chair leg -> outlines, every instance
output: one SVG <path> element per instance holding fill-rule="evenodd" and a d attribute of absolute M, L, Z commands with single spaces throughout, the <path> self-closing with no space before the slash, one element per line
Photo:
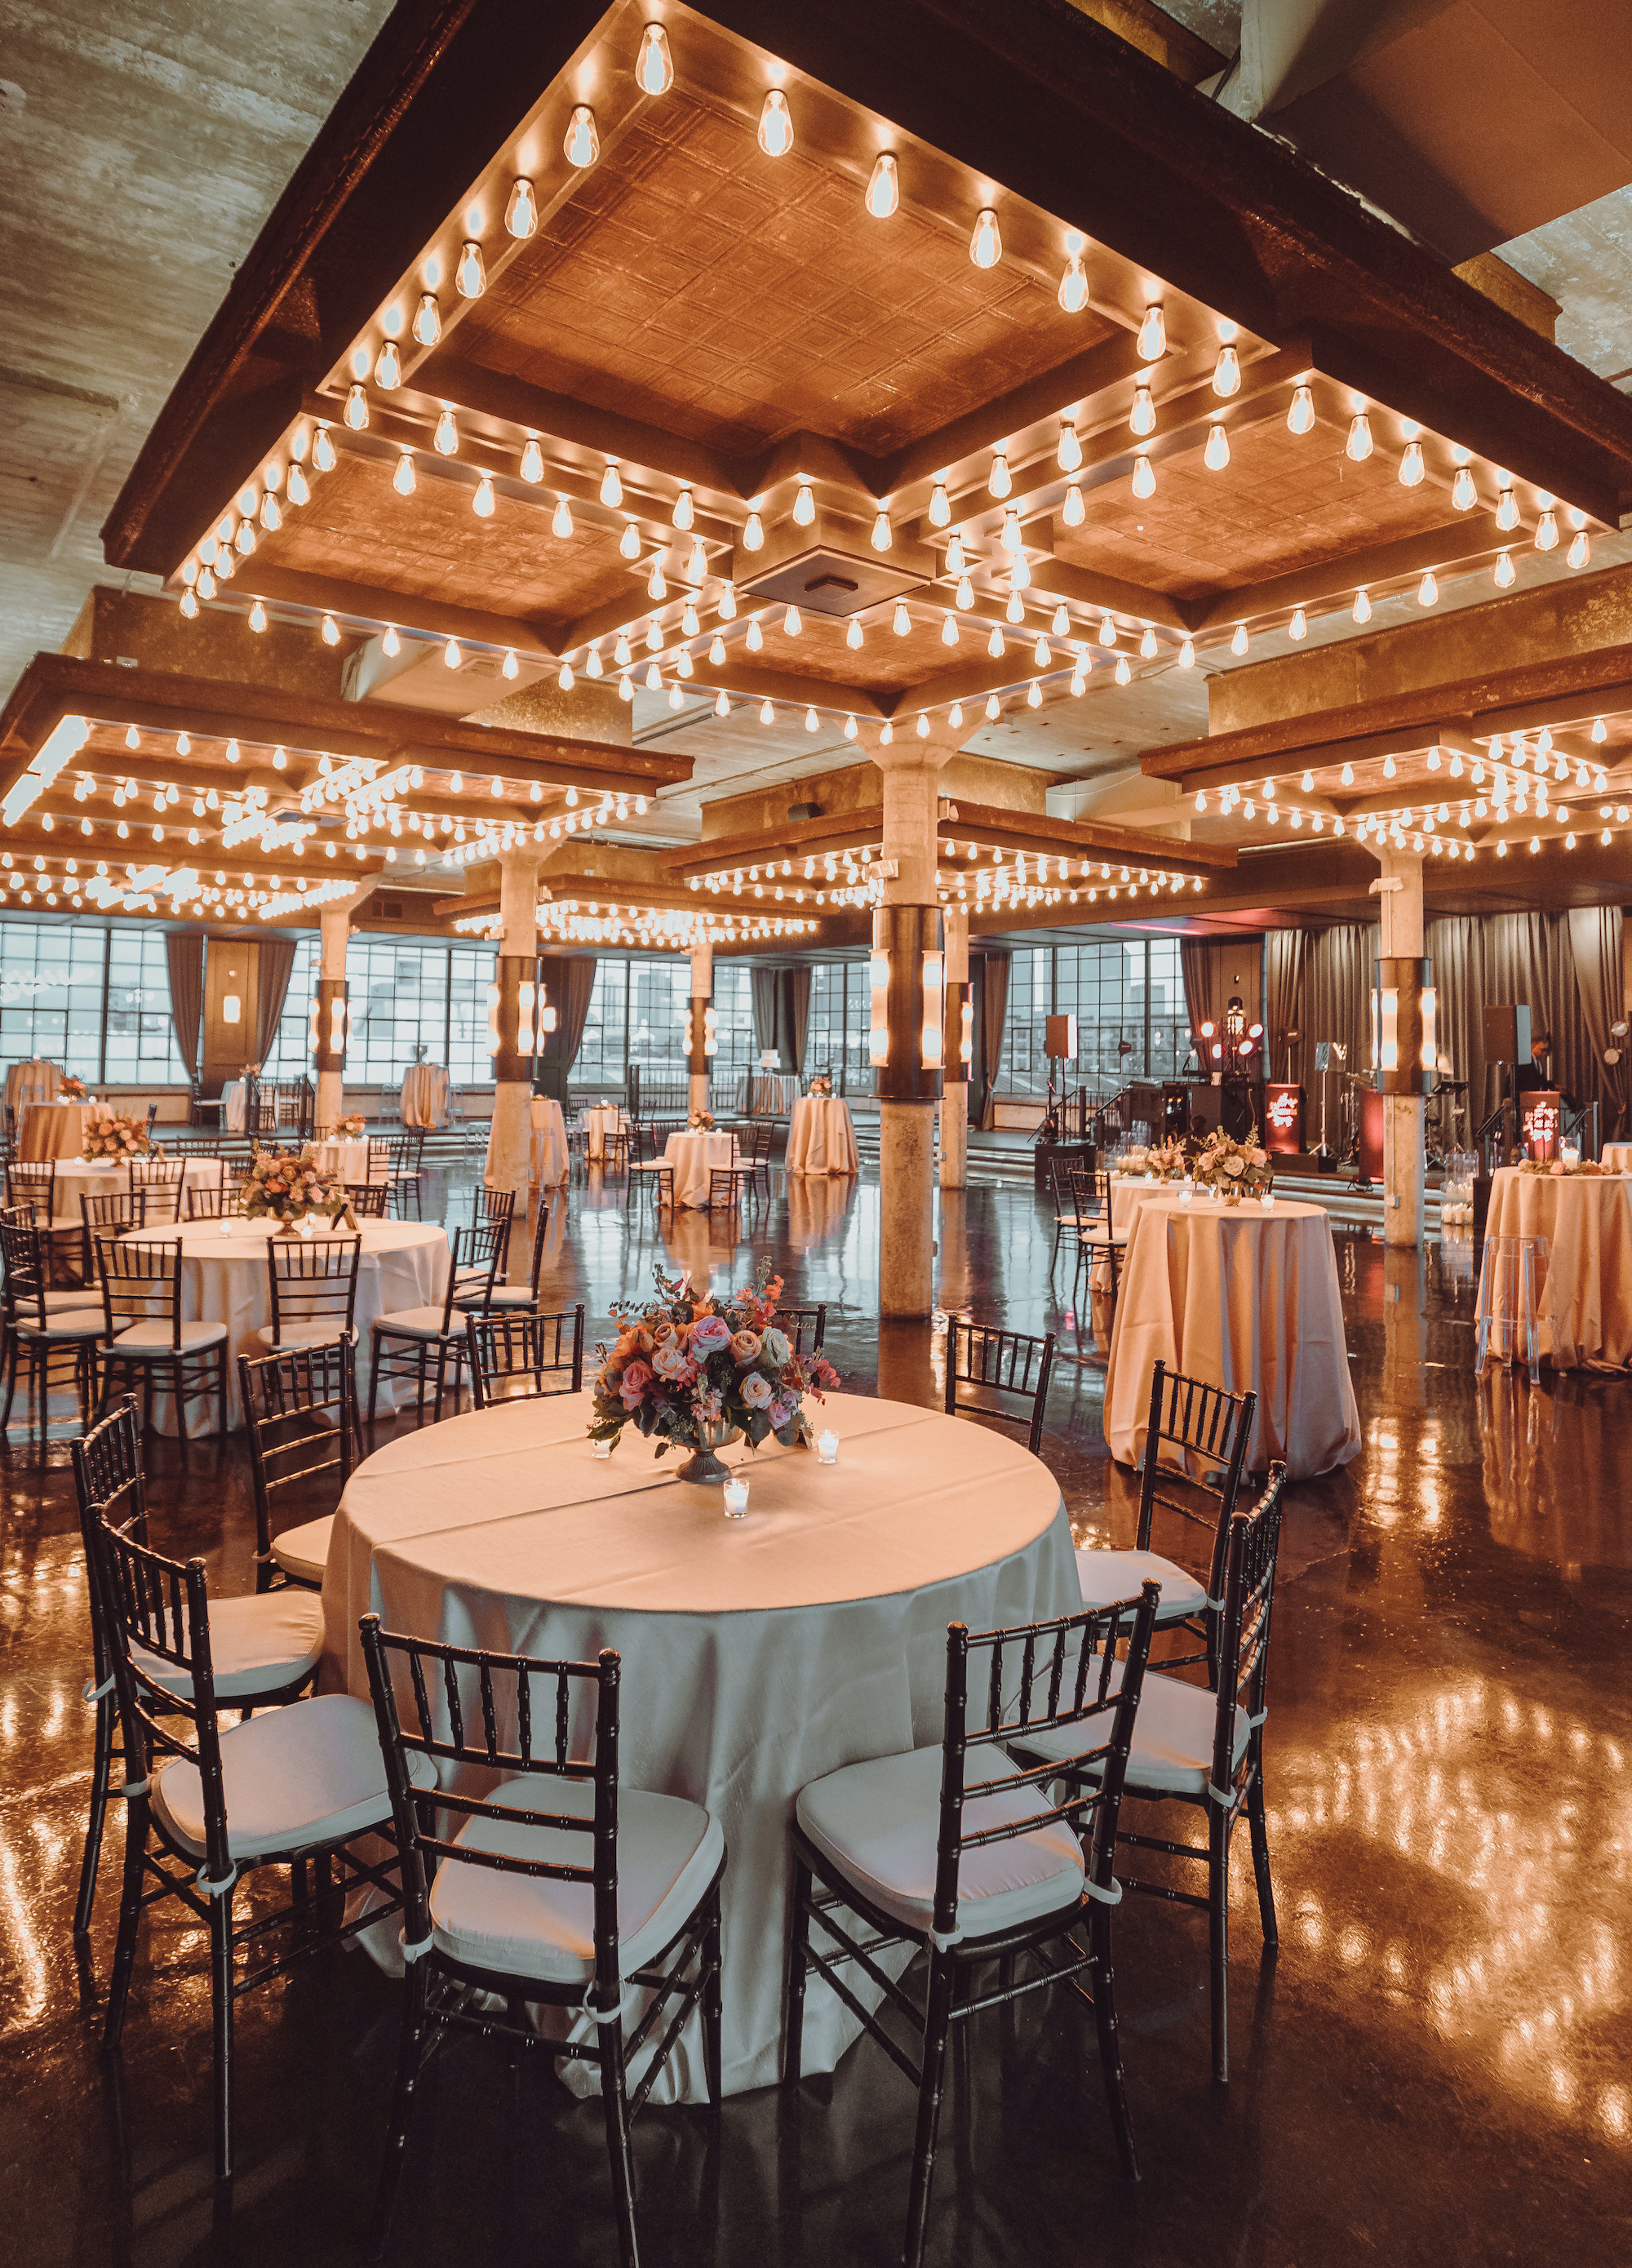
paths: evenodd
<path fill-rule="evenodd" d="M 4 1413 L 0 1415 L 0 1432 L 4 1432 L 8 1424 L 14 1397 L 20 1341 L 13 1331 L 10 1336 L 7 1360 L 6 1390 Z"/>
<path fill-rule="evenodd" d="M 949 1955 L 932 1953 L 923 2049 L 922 2074 L 903 2261 L 905 2268 L 922 2268 L 943 2091 L 946 2045 L 953 2000 L 954 1965 Z"/>
<path fill-rule="evenodd" d="M 371 1335 L 371 1338 L 370 1379 L 367 1422 L 371 1429 L 375 1422 L 377 1395 L 381 1358 L 381 1340 L 377 1331 Z"/>
<path fill-rule="evenodd" d="M 115 1705 L 112 1691 L 101 1695 L 95 1704 L 96 1712 L 92 1771 L 85 1837 L 73 1928 L 77 1939 L 89 1935 L 108 1796 L 114 1747 Z M 108 1674 L 103 1661 L 95 1664 L 99 1685 Z"/>
<path fill-rule="evenodd" d="M 1090 1948 L 1093 1960 L 1091 1980 L 1104 2085 L 1123 2175 L 1130 2181 L 1139 2177 L 1121 2059 L 1115 2005 L 1112 1950 L 1112 1917 L 1110 1910 L 1096 1902 L 1089 1919 Z"/>
<path fill-rule="evenodd" d="M 1209 1878 L 1211 2030 L 1214 2077 L 1221 2084 L 1228 2081 L 1228 1921 L 1230 1836 L 1227 1821 L 1216 1810 L 1209 1822 Z"/>
<path fill-rule="evenodd" d="M 405 1984 L 402 2025 L 390 2125 L 375 2198 L 367 2245 L 367 2258 L 378 2261 L 386 2250 L 393 2205 L 400 2183 L 413 2115 L 415 2096 L 430 2029 L 426 2010 L 428 1982 L 423 1962 L 409 1965 Z"/>
<path fill-rule="evenodd" d="M 219 1418 L 219 1433 L 224 1440 L 228 1431 L 227 1405 L 228 1377 L 226 1354 L 226 1345 L 224 1341 L 217 1351 L 217 1395 Z"/>
<path fill-rule="evenodd" d="M 601 2026 L 601 2089 L 619 2232 L 621 2268 L 637 2268 L 638 2254 L 635 2215 L 634 2173 L 624 2066 L 621 2021 Z"/>
<path fill-rule="evenodd" d="M 217 2183 L 229 2182 L 232 2176 L 232 2068 L 233 2042 L 232 1942 L 232 1889 L 230 1886 L 217 1896 L 210 1897 L 211 1976 L 214 2049 L 215 2167 Z"/>
<path fill-rule="evenodd" d="M 702 2008 L 705 2076 L 710 2105 L 717 2114 L 722 2105 L 722 2024 L 721 1926 L 720 1892 L 717 1884 L 710 1896 L 707 1924 L 702 1942 L 702 1957 L 709 1973 L 703 1992 Z"/>
<path fill-rule="evenodd" d="M 141 1918 L 144 1853 L 148 1830 L 148 1800 L 143 1794 L 128 1800 L 126 1837 L 119 1928 L 113 1967 L 110 1974 L 103 2042 L 104 2052 L 114 2051 L 120 2043 L 136 1949 L 136 1939 Z"/>
<path fill-rule="evenodd" d="M 179 1357 L 169 1366 L 176 1418 L 178 1439 L 185 1456 L 188 1440 L 186 1416 L 186 1373 L 184 1361 Z"/>
<path fill-rule="evenodd" d="M 1250 1839 L 1263 1939 L 1267 1949 L 1278 1949 L 1278 1933 L 1267 1835 L 1261 1761 L 1253 1769 L 1247 1805 Z"/>

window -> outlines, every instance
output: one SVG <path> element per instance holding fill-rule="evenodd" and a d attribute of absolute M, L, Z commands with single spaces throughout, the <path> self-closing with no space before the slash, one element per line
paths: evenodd
<path fill-rule="evenodd" d="M 139 1074 L 102 1069 L 101 1056 L 107 931 L 86 924 L 58 925 L 18 921 L 0 923 L 0 1047 L 8 1061 L 40 1056 L 91 1081 Z M 156 932 L 158 991 L 152 1005 L 161 1010 L 168 1030 L 168 996 L 161 933 Z M 145 987 L 140 974 L 133 980 L 139 996 Z M 136 1013 L 140 998 L 125 1014 Z"/>
<path fill-rule="evenodd" d="M 1146 939 L 1119 934 L 1055 949 L 1018 949 L 1011 956 L 1010 990 L 998 1082 L 1000 1094 L 1040 1097 L 1047 1094 L 1046 1018 L 1049 1012 L 1076 1015 L 1078 1027 L 1078 1057 L 1067 1068 L 1067 1080 L 1107 1094 L 1133 1079 L 1175 1078 L 1188 1049 L 1188 1035 L 1179 940 L 1172 936 Z"/>
<path fill-rule="evenodd" d="M 439 945 L 423 946 L 370 937 L 352 939 L 347 954 L 352 1033 L 348 1055 L 348 1076 L 354 1079 L 398 1083 L 416 1060 L 444 1062 L 447 1042 L 448 947 Z M 481 1025 L 486 1029 L 485 998 Z"/>
<path fill-rule="evenodd" d="M 622 957 L 599 956 L 597 961 L 595 980 L 577 1055 L 570 1069 L 570 1079 L 577 1085 L 594 1087 L 621 1088 L 625 1077 L 629 962 Z"/>
<path fill-rule="evenodd" d="M 752 974 L 747 963 L 737 960 L 723 963 L 717 961 L 714 967 L 714 1005 L 716 1012 L 717 1053 L 712 1064 L 715 1079 L 739 1079 L 755 1065 L 759 1051 L 754 1040 L 752 999 Z"/>
<path fill-rule="evenodd" d="M 1184 990 L 1179 939 L 1163 936 L 1150 939 L 1148 990 L 1150 1027 L 1150 1076 L 1154 1079 L 1177 1079 L 1190 1046 L 1188 1016 Z"/>
<path fill-rule="evenodd" d="M 310 1045 L 310 1010 L 316 981 L 320 969 L 320 945 L 318 938 L 306 934 L 297 940 L 288 989 L 277 1030 L 262 1071 L 266 1079 L 291 1081 L 305 1076 L 316 1079 Z"/>
<path fill-rule="evenodd" d="M 489 989 L 495 981 L 496 948 L 456 946 L 450 949 L 447 976 L 448 1030 L 446 1064 L 454 1085 L 487 1083 L 493 1079 L 493 1060 L 489 1045 Z"/>
<path fill-rule="evenodd" d="M 628 1057 L 644 1071 L 650 1069 L 673 1078 L 685 1076 L 687 1061 L 685 1021 L 690 994 L 690 961 L 633 959 L 628 963 L 629 995 Z"/>
<path fill-rule="evenodd" d="M 1047 949 L 1018 949 L 1011 953 L 1008 1000 L 996 1090 L 1003 1094 L 1045 1097 L 1048 1071 L 1045 1051 L 1045 1019 L 1050 1012 L 1052 953 Z"/>

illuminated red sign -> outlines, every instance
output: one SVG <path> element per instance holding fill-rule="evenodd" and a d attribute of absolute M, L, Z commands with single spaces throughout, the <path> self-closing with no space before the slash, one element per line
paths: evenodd
<path fill-rule="evenodd" d="M 1298 1153 L 1303 1148 L 1305 1098 L 1301 1086 L 1272 1084 L 1266 1086 L 1264 1147 L 1274 1154 Z"/>

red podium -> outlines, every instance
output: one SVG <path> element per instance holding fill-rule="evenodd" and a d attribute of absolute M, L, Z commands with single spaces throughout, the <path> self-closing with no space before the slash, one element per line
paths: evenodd
<path fill-rule="evenodd" d="M 1371 1087 L 1360 1090 L 1360 1111 L 1357 1167 L 1359 1178 L 1380 1183 L 1384 1179 L 1385 1123 L 1385 1095 Z"/>
<path fill-rule="evenodd" d="M 1302 1152 L 1304 1146 L 1305 1116 L 1305 1093 L 1301 1086 L 1284 1084 L 1267 1083 L 1265 1089 L 1263 1145 L 1270 1154 L 1287 1155 Z"/>

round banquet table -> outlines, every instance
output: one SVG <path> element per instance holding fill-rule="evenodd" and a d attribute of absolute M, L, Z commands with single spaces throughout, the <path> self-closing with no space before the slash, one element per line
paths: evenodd
<path fill-rule="evenodd" d="M 1535 1273 L 1539 1354 L 1555 1368 L 1624 1369 L 1632 1362 L 1632 1183 L 1624 1178 L 1533 1174 L 1503 1167 L 1493 1175 L 1485 1229 L 1487 1262 L 1492 1240 L 1499 1236 L 1546 1238 L 1550 1251 Z"/>
<path fill-rule="evenodd" d="M 443 1066 L 423 1064 L 412 1066 L 404 1077 L 401 1092 L 401 1120 L 405 1127 L 435 1130 L 448 1124 L 450 1081 L 448 1071 Z"/>
<path fill-rule="evenodd" d="M 702 1207 L 708 1206 L 711 1170 L 730 1167 L 737 1162 L 735 1137 L 727 1131 L 679 1132 L 667 1137 L 663 1162 L 673 1169 L 675 1204 L 684 1206 Z"/>
<path fill-rule="evenodd" d="M 235 1360 L 239 1352 L 258 1358 L 268 1351 L 256 1335 L 271 1319 L 267 1247 L 276 1224 L 231 1215 L 224 1220 L 181 1225 L 183 1319 L 225 1322 L 228 1327 L 228 1426 L 235 1431 L 243 1422 Z M 450 1251 L 445 1231 L 437 1225 L 368 1219 L 359 1224 L 362 1241 L 355 1313 L 359 1367 L 365 1381 L 371 1351 L 371 1324 L 377 1315 L 441 1301 L 445 1290 Z M 212 1430 L 216 1404 L 188 1401 L 188 1432 Z M 169 1395 L 154 1395 L 155 1421 L 167 1432 L 175 1429 Z M 177 1234 L 173 1229 L 133 1233 L 131 1241 L 151 1241 Z M 411 1381 L 399 1381 L 405 1399 L 413 1392 Z M 381 1381 L 381 1403 L 391 1388 Z"/>
<path fill-rule="evenodd" d="M 841 1098 L 803 1096 L 793 1103 L 785 1160 L 788 1174 L 837 1174 L 854 1175 L 859 1173 L 859 1160 L 852 1119 L 847 1103 Z"/>
<path fill-rule="evenodd" d="M 318 1164 L 322 1171 L 349 1184 L 366 1185 L 371 1180 L 369 1141 L 364 1138 L 329 1139 L 315 1144 Z M 386 1179 L 386 1175 L 383 1171 L 378 1178 Z"/>
<path fill-rule="evenodd" d="M 1632 1143 L 1607 1143 L 1601 1146 L 1599 1160 L 1610 1172 L 1621 1174 L 1632 1174 Z"/>
<path fill-rule="evenodd" d="M 585 1132 L 586 1156 L 598 1161 L 604 1159 L 606 1133 L 620 1131 L 628 1126 L 628 1121 L 621 1107 L 609 1104 L 585 1107 L 582 1114 L 582 1123 Z"/>
<path fill-rule="evenodd" d="M 1198 1193 L 1188 1209 L 1172 1193 L 1146 1198 L 1132 1215 L 1105 1381 L 1105 1432 L 1116 1460 L 1137 1465 L 1143 1453 L 1153 1362 L 1235 1393 L 1253 1388 L 1259 1395 L 1247 1462 L 1253 1471 L 1283 1460 L 1290 1478 L 1312 1476 L 1349 1462 L 1361 1447 L 1358 1412 L 1349 1373 L 1338 1274 L 1328 1216 L 1321 1206 L 1281 1201 L 1268 1213 L 1254 1198 L 1229 1208 Z"/>
<path fill-rule="evenodd" d="M 18 1156 L 25 1162 L 43 1162 L 51 1159 L 77 1159 L 83 1151 L 85 1128 L 92 1120 L 113 1116 L 110 1106 L 101 1102 L 52 1101 L 26 1103 L 19 1113 Z"/>
<path fill-rule="evenodd" d="M 567 1179 L 569 1166 L 564 1116 L 559 1101 L 535 1094 L 531 1101 L 532 1156 L 532 1180 L 547 1188 Z"/>
<path fill-rule="evenodd" d="M 47 1059 L 36 1058 L 11 1064 L 6 1071 L 4 1101 L 18 1111 L 29 1102 L 49 1102 L 55 1099 L 63 1074 L 62 1068 Z"/>
<path fill-rule="evenodd" d="M 799 1787 L 845 1764 L 940 1741 L 947 1624 L 959 1618 L 978 1630 L 1042 1619 L 1081 1607 L 1069 1523 L 1055 1478 L 1018 1443 L 977 1425 L 902 1403 L 834 1394 L 816 1411 L 842 1437 L 839 1463 L 824 1468 L 809 1451 L 727 1449 L 750 1482 L 749 1517 L 727 1523 L 719 1490 L 674 1481 L 675 1455 L 659 1460 L 631 1427 L 608 1460 L 593 1459 L 585 1435 L 592 1399 L 589 1393 L 504 1404 L 420 1430 L 368 1457 L 348 1483 L 332 1534 L 323 1594 L 327 1630 L 323 1687 L 367 1696 L 357 1620 L 375 1610 L 389 1631 L 550 1659 L 592 1660 L 603 1646 L 621 1653 L 621 1763 L 625 1784 L 704 1804 L 722 1822 L 730 1854 L 724 1882 L 724 2091 L 733 2095 L 777 2080 L 789 1877 L 788 1831 Z M 859 2028 L 831 1992 L 816 1988 L 806 2001 L 805 2070 L 831 2070 Z M 705 2100 L 695 2018 L 657 2092 Z"/>
<path fill-rule="evenodd" d="M 80 1197 L 126 1193 L 130 1186 L 129 1167 L 107 1160 L 89 1160 L 75 1159 L 58 1161 L 55 1178 L 53 1226 L 78 1227 L 82 1222 Z M 221 1160 L 190 1157 L 183 1161 L 183 1187 L 215 1188 L 219 1187 L 227 1170 Z M 185 1215 L 185 1199 L 180 1209 Z"/>

